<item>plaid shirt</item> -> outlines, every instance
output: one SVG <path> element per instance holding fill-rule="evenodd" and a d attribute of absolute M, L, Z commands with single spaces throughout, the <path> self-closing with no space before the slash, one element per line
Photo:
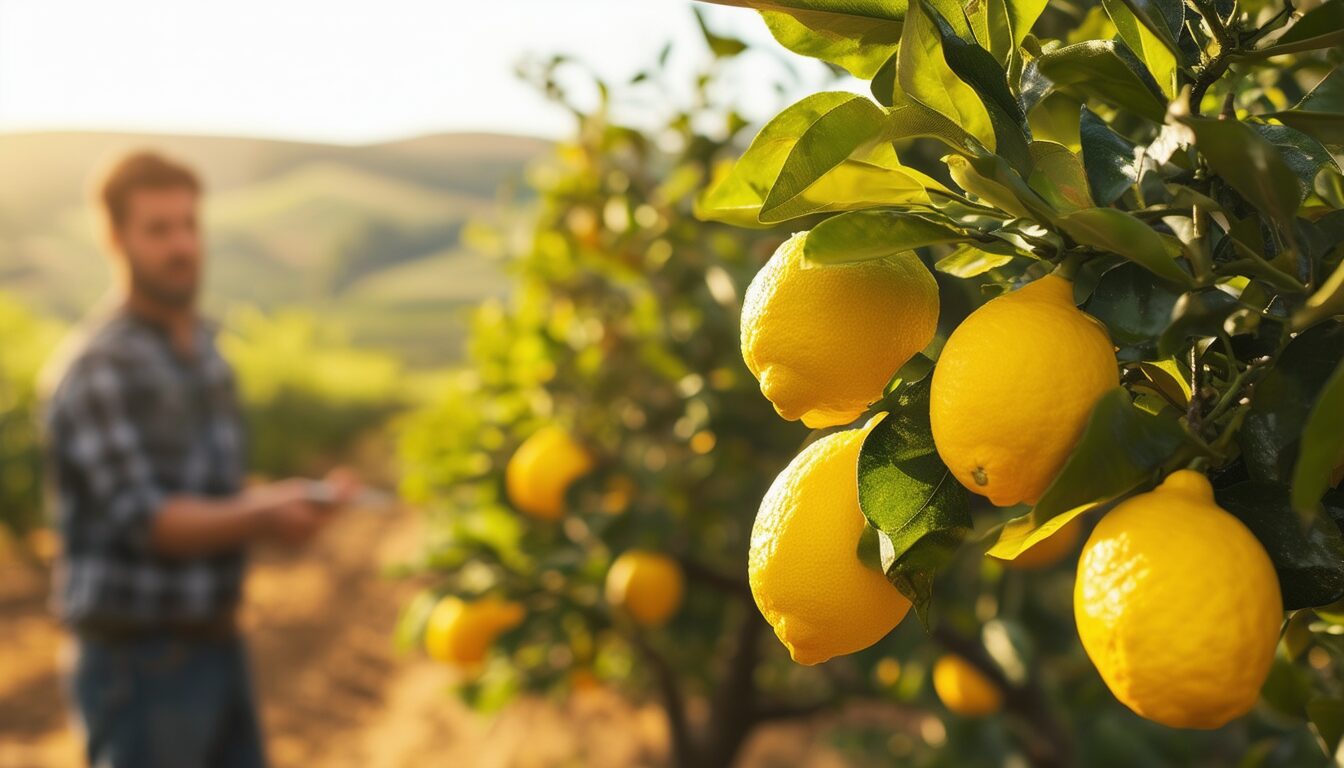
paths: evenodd
<path fill-rule="evenodd" d="M 166 498 L 176 495 L 224 497 L 240 492 L 244 480 L 243 429 L 232 372 L 215 347 L 213 329 L 199 322 L 194 356 L 179 356 L 164 330 L 120 308 L 86 330 L 72 348 L 48 405 L 47 422 L 57 523 L 64 542 L 54 597 L 60 617 L 75 628 L 103 623 L 144 626 L 218 619 L 233 611 L 240 597 L 244 560 L 242 551 L 204 557 L 170 558 L 152 552 L 149 540 L 154 517 Z"/>

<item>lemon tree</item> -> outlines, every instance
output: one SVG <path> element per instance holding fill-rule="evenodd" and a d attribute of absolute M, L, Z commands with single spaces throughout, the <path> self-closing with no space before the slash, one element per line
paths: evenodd
<path fill-rule="evenodd" d="M 522 691 L 564 696 L 601 686 L 660 703 L 667 713 L 671 764 L 699 768 L 729 766 L 756 727 L 881 694 L 895 682 L 889 662 L 877 676 L 880 653 L 859 653 L 815 669 L 795 665 L 755 606 L 749 579 L 788 579 L 798 590 L 780 602 L 781 613 L 824 592 L 863 584 L 876 608 L 910 605 L 880 574 L 856 564 L 841 576 L 811 585 L 788 573 L 788 563 L 748 575 L 756 512 L 762 498 L 808 435 L 804 425 L 779 418 L 741 357 L 742 343 L 758 352 L 759 370 L 825 370 L 826 361 L 780 357 L 790 349 L 774 336 L 743 342 L 743 314 L 793 313 L 791 274 L 806 266 L 797 253 L 780 266 L 780 280 L 768 288 L 752 282 L 759 268 L 792 233 L 784 229 L 753 231 L 695 219 L 694 200 L 741 139 L 746 123 L 720 97 L 736 68 L 740 42 L 705 31 L 715 59 L 690 87 L 662 79 L 666 50 L 647 72 L 626 84 L 591 80 L 579 63 L 558 57 L 525 68 L 527 78 L 575 113 L 579 130 L 530 171 L 515 212 L 467 231 L 472 244 L 498 256 L 514 278 L 512 295 L 475 312 L 469 341 L 470 367 L 448 377 L 431 403 L 402 421 L 403 496 L 428 511 L 427 551 L 407 574 L 423 581 L 426 591 L 405 610 L 401 641 L 455 667 L 463 699 L 488 712 Z M 854 551 L 865 522 L 842 467 L 828 471 L 848 500 L 780 491 L 780 529 L 791 528 L 790 552 L 806 552 L 810 530 L 829 537 L 831 514 L 844 515 L 846 535 L 825 544 L 833 555 Z M 904 357 L 915 356 L 935 330 L 935 283 L 918 261 L 855 267 L 854 291 L 872 275 L 886 281 L 855 309 L 854 328 L 878 319 L 892 295 L 921 299 L 920 325 L 904 343 Z M 784 387 L 789 409 L 853 414 L 866 408 L 888 379 L 878 364 L 860 386 L 836 396 Z M 836 651 L 833 639 L 798 635 L 797 652 L 819 656 L 854 651 L 892 629 L 895 619 L 882 618 Z M 629 127 L 618 116 L 650 104 L 677 105 L 653 129 Z M 845 279 L 839 279 L 829 295 L 812 293 L 816 313 L 846 296 Z M 820 458 L 839 452 L 853 461 L 861 445 L 847 438 L 840 447 L 816 446 Z M 498 611 L 467 612 L 474 605 L 516 606 L 522 611 L 495 622 Z M 445 653 L 457 636 L 483 655 Z M 833 571 L 829 557 L 817 557 L 814 574 Z M 831 504 L 829 509 L 803 510 L 813 498 Z M 796 314 L 794 327 L 806 332 L 809 317 Z"/>
<path fill-rule="evenodd" d="M 985 754 L 1012 753 L 1035 765 L 1233 764 L 1314 766 L 1338 758 L 1343 724 L 1344 492 L 1344 248 L 1344 5 L 1334 0 L 1301 6 L 1269 0 L 1119 0 L 1067 5 L 1035 0 L 868 2 L 734 0 L 723 4 L 755 8 L 782 47 L 848 72 L 857 88 L 813 93 L 778 113 L 696 200 L 703 221 L 798 230 L 762 268 L 749 295 L 741 333 L 743 360 L 780 416 L 823 429 L 762 499 L 749 564 L 755 601 L 797 661 L 808 664 L 865 647 L 908 644 L 904 604 L 872 608 L 866 588 L 829 588 L 861 567 L 883 574 L 930 634 L 908 662 L 932 665 L 932 688 L 953 718 L 941 754 L 955 765 L 1001 764 Z M 827 517 L 831 529 L 800 546 L 785 521 Z M 851 490 L 863 522 L 851 532 L 845 523 Z"/>

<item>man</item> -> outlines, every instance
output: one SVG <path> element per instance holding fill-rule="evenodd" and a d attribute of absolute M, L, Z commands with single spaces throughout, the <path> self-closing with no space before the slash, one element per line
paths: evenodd
<path fill-rule="evenodd" d="M 58 562 L 55 602 L 60 616 L 73 632 L 77 648 L 71 692 L 85 731 L 88 761 L 101 768 L 264 766 L 264 752 L 250 687 L 244 648 L 235 624 L 247 545 L 266 539 L 297 546 L 311 538 L 331 515 L 330 504 L 317 504 L 314 483 L 299 478 L 245 489 L 242 424 L 232 372 L 215 347 L 212 327 L 197 314 L 196 303 L 204 256 L 198 218 L 201 185 L 192 170 L 154 153 L 137 153 L 120 160 L 102 182 L 99 201 L 118 289 L 113 304 L 90 321 L 59 356 L 47 413 L 50 462 L 63 551 Z M 328 502 L 345 503 L 356 493 L 352 479 L 337 475 L 324 489 Z"/>

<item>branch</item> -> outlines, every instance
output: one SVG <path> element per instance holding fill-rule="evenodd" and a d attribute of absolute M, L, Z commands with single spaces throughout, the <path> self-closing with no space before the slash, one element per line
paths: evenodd
<path fill-rule="evenodd" d="M 688 579 L 699 582 L 723 592 L 747 598 L 748 602 L 754 602 L 748 582 L 740 578 L 726 574 L 686 556 L 678 556 L 677 560 Z"/>
<path fill-rule="evenodd" d="M 669 722 L 673 762 L 677 766 L 690 766 L 695 765 L 691 735 L 688 723 L 684 698 L 676 674 L 667 662 L 648 641 L 641 629 L 637 627 L 629 634 L 632 642 L 654 672 Z"/>

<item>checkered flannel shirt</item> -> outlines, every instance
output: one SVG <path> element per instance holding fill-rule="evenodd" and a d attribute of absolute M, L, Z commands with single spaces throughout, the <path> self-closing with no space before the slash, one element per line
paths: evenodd
<path fill-rule="evenodd" d="M 224 497 L 240 492 L 244 477 L 243 427 L 232 371 L 215 347 L 213 327 L 198 322 L 195 354 L 186 358 L 175 351 L 165 330 L 121 308 L 90 326 L 68 356 L 46 411 L 56 521 L 64 542 L 53 599 L 61 619 L 76 628 L 107 623 L 142 626 L 216 620 L 233 611 L 240 597 L 244 560 L 242 551 L 204 557 L 172 558 L 152 552 L 149 539 L 154 517 L 168 496 Z"/>

